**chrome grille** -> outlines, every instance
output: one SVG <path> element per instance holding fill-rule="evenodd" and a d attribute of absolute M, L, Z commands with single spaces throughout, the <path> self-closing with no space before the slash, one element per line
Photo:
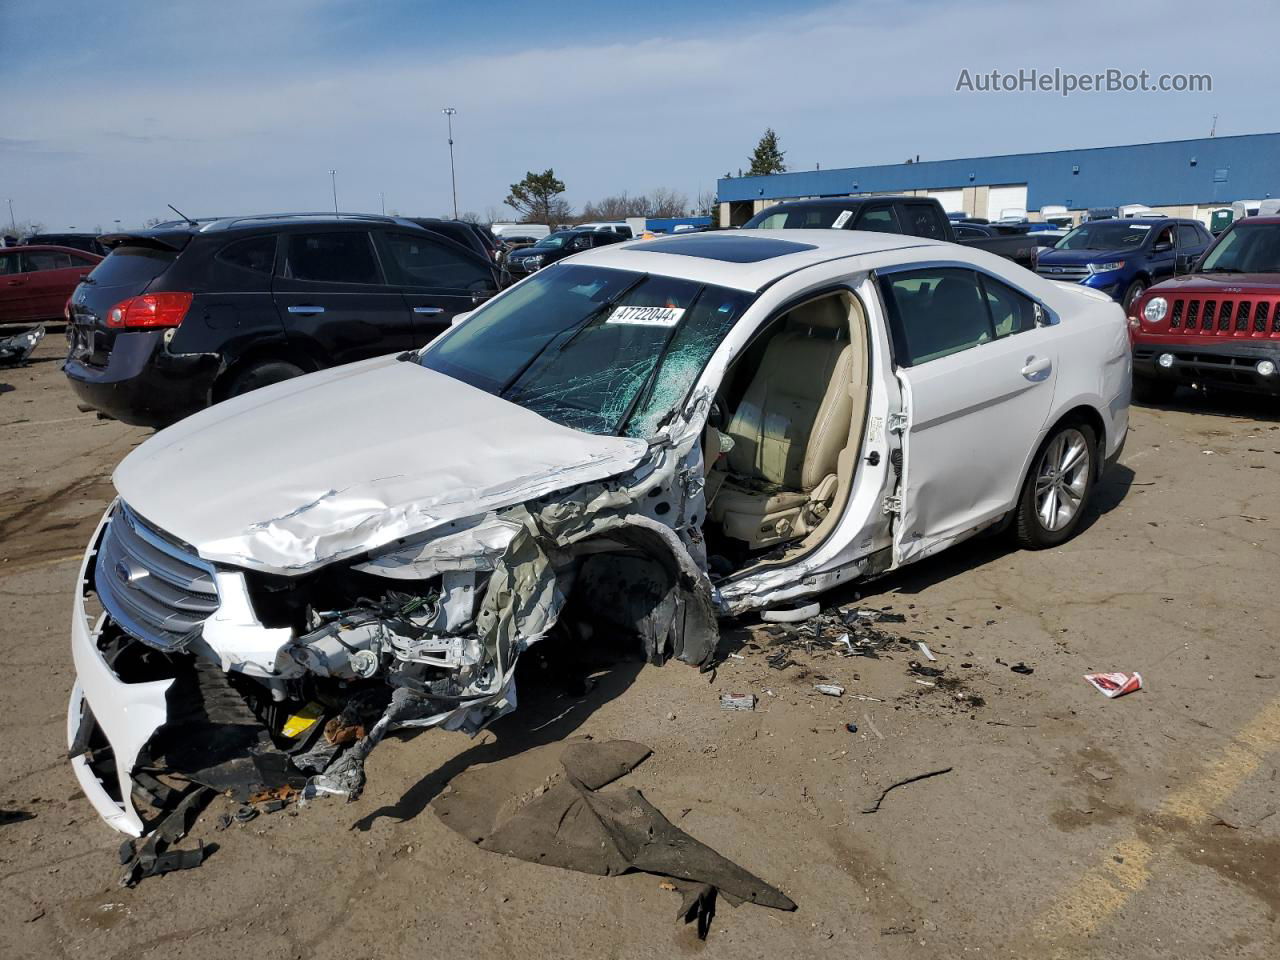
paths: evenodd
<path fill-rule="evenodd" d="M 1039 275 L 1048 279 L 1067 281 L 1078 281 L 1089 276 L 1090 272 L 1087 266 L 1081 265 L 1068 265 L 1062 266 L 1042 265 L 1037 267 L 1036 271 Z"/>
<path fill-rule="evenodd" d="M 174 650 L 183 647 L 219 605 L 213 567 L 196 556 L 193 551 L 149 526 L 122 503 L 108 522 L 98 553 L 94 574 L 94 585 L 103 606 L 119 627 L 138 640 L 163 650 Z"/>

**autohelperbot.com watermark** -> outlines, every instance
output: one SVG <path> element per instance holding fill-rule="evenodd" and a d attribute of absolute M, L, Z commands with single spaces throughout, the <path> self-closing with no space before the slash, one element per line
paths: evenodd
<path fill-rule="evenodd" d="M 1083 73 L 1053 69 L 1021 68 L 1016 71 L 973 71 L 963 67 L 956 81 L 955 92 L 994 93 L 1055 93 L 1065 97 L 1078 93 L 1150 92 L 1161 93 L 1207 93 L 1213 90 L 1213 76 L 1206 73 L 1154 73 L 1145 69 L 1137 71 L 1109 68 L 1099 72 Z"/>

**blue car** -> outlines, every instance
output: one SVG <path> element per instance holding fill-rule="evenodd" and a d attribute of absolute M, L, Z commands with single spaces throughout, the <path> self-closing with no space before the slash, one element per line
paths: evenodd
<path fill-rule="evenodd" d="M 1042 250 L 1037 257 L 1036 272 L 1047 279 L 1078 282 L 1106 293 L 1128 310 L 1151 285 L 1178 274 L 1188 272 L 1214 239 L 1198 220 L 1171 218 L 1134 218 L 1090 221 L 1074 229 L 1051 248 Z"/>

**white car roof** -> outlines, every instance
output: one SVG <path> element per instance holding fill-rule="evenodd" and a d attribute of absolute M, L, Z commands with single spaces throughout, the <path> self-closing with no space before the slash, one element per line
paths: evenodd
<path fill-rule="evenodd" d="M 566 262 L 615 268 L 692 280 L 753 292 L 797 270 L 838 259 L 916 248 L 948 248 L 949 258 L 966 248 L 920 237 L 864 231 L 819 229 L 815 230 L 731 230 L 668 236 L 609 245 L 576 255 Z"/>

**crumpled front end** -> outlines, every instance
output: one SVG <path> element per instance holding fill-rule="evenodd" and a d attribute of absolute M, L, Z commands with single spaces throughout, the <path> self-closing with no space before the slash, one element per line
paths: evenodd
<path fill-rule="evenodd" d="M 67 723 L 73 766 L 87 796 L 109 824 L 136 837 L 149 831 L 189 786 L 210 787 L 241 799 L 271 791 L 326 793 L 355 798 L 364 786 L 364 761 L 387 733 L 397 728 L 438 726 L 473 734 L 516 707 L 515 668 L 522 652 L 569 619 L 607 624 L 636 636 L 653 663 L 674 657 L 701 666 L 709 661 L 719 636 L 697 519 L 704 514 L 700 447 L 688 442 L 655 444 L 639 465 L 622 475 L 459 519 L 293 577 L 209 563 L 196 548 L 168 536 L 122 500 L 111 505 L 86 555 L 73 613 L 72 644 L 78 674 Z"/>

